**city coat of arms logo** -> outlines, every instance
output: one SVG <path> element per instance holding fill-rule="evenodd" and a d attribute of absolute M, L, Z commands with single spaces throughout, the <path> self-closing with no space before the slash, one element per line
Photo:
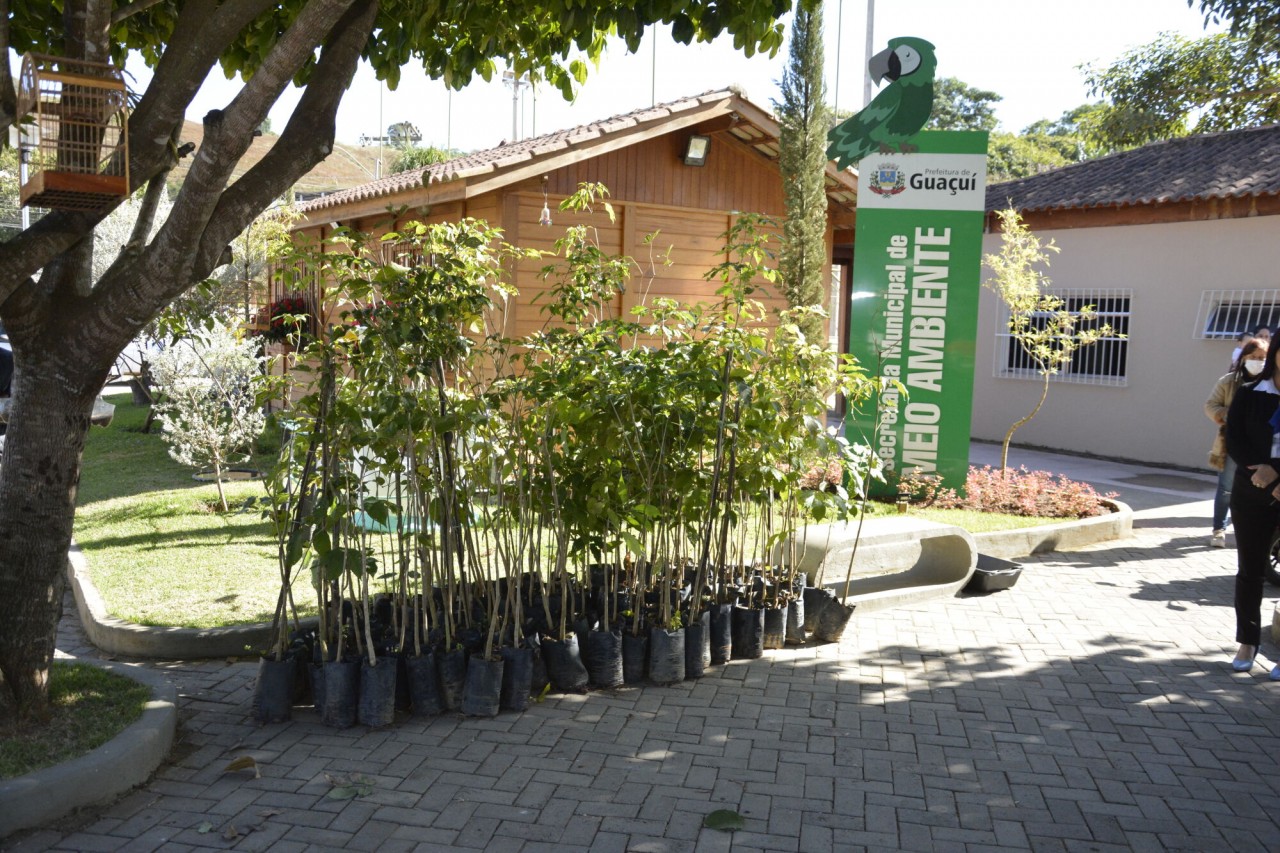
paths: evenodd
<path fill-rule="evenodd" d="M 905 190 L 905 174 L 895 163 L 882 163 L 875 168 L 869 178 L 869 187 L 873 193 L 883 196 L 893 196 Z"/>

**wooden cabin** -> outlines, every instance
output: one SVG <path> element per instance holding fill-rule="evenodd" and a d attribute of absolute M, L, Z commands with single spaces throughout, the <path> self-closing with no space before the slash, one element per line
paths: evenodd
<path fill-rule="evenodd" d="M 439 222 L 475 217 L 503 230 L 506 242 L 524 248 L 551 251 L 566 226 L 586 221 L 595 226 L 602 251 L 635 257 L 640 267 L 615 307 L 621 317 L 638 301 L 665 295 L 686 303 L 715 301 L 716 283 L 704 280 L 704 274 L 723 260 L 723 236 L 740 212 L 762 213 L 781 219 L 784 213 L 783 191 L 777 164 L 779 125 L 770 113 L 732 90 L 708 93 L 474 153 L 446 162 L 393 175 L 305 202 L 296 231 L 321 241 L 340 224 L 376 235 L 408 221 Z M 856 174 L 827 165 L 826 183 L 829 202 L 828 246 L 833 247 L 835 280 L 847 286 L 851 256 L 852 236 L 856 199 Z M 507 335 L 523 335 L 542 327 L 545 317 L 534 299 L 549 286 L 539 273 L 546 261 L 521 262 L 513 283 L 521 293 L 504 317 Z M 561 213 L 556 205 L 586 181 L 605 184 L 616 218 L 612 223 L 601 208 L 588 218 Z M 786 306 L 775 287 L 764 301 L 773 310 Z M 836 287 L 833 316 L 848 302 Z M 669 251 L 670 265 L 651 263 L 655 256 Z M 837 327 L 831 337 L 842 342 L 848 338 Z M 549 210 L 552 224 L 545 225 L 544 206 Z M 658 234 L 649 245 L 645 235 Z"/>

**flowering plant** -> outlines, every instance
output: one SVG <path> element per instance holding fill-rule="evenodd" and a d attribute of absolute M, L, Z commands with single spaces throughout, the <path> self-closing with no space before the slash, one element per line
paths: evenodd
<path fill-rule="evenodd" d="M 954 508 L 1046 518 L 1082 518 L 1096 516 L 1109 510 L 1102 501 L 1118 497 L 1114 491 L 1099 495 L 1089 484 L 1073 481 L 1063 475 L 1055 475 L 1045 471 L 1029 471 L 1024 467 L 1003 472 L 996 468 L 986 466 L 969 468 L 963 498 L 955 490 L 943 487 L 939 477 L 912 473 L 899 479 L 899 492 L 913 504 L 947 509 Z"/>
<path fill-rule="evenodd" d="M 291 340 L 296 343 L 298 338 L 305 332 L 309 310 L 305 300 L 299 296 L 286 296 L 273 301 L 266 310 L 266 328 L 259 333 L 261 337 L 274 342 L 283 342 Z"/>

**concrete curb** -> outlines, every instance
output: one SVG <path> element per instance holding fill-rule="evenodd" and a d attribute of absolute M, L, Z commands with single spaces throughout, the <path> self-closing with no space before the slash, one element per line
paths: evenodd
<path fill-rule="evenodd" d="M 1068 550 L 1132 535 L 1133 512 L 1126 504 L 1108 500 L 1113 510 L 1108 515 L 1006 531 L 972 534 L 960 528 L 905 516 L 891 516 L 868 519 L 859 531 L 858 522 L 810 526 L 800 552 L 800 566 L 812 585 L 822 586 L 843 597 L 844 581 L 856 545 L 857 549 L 846 601 L 865 611 L 897 606 L 933 597 L 954 595 L 964 588 L 973 573 L 979 554 L 1008 560 L 1058 550 Z"/>
<path fill-rule="evenodd" d="M 805 543 L 799 551 L 799 568 L 807 576 L 809 584 L 825 588 L 863 612 L 898 606 L 934 597 L 953 595 L 967 583 L 975 567 L 977 551 L 972 535 L 961 528 L 904 516 L 889 516 L 870 519 L 860 526 L 858 522 L 809 526 Z M 850 576 L 850 583 L 845 587 L 846 576 Z M 851 559 L 854 571 L 848 573 Z"/>
<path fill-rule="evenodd" d="M 92 643 L 105 652 L 123 657 L 173 660 L 187 660 L 234 657 L 254 654 L 272 645 L 272 631 L 269 622 L 207 629 L 141 626 L 109 616 L 100 594 L 92 582 L 86 561 L 80 549 L 73 543 L 68 560 L 68 580 L 85 632 Z"/>
<path fill-rule="evenodd" d="M 1133 512 L 1129 506 L 1119 501 L 1109 500 L 1104 502 L 1113 507 L 1113 512 L 1100 516 L 1012 530 L 972 534 L 978 553 L 1005 559 L 1012 559 L 1055 551 L 1072 550 L 1105 541 L 1126 538 L 1132 535 Z"/>
<path fill-rule="evenodd" d="M 141 717 L 113 739 L 89 753 L 69 761 L 12 779 L 0 781 L 0 839 L 20 830 L 41 826 L 85 807 L 110 800 L 149 779 L 168 753 L 174 740 L 177 720 L 177 691 L 162 675 L 139 667 L 87 658 L 61 658 L 67 662 L 91 664 L 142 683 L 150 688 L 152 696 Z"/>
<path fill-rule="evenodd" d="M 970 534 L 957 528 L 935 529 L 947 527 L 912 519 L 909 525 L 892 516 L 869 521 L 860 544 L 857 595 L 864 610 L 893 606 L 937 595 L 954 594 L 967 582 L 978 553 L 1009 560 L 1056 550 L 1068 550 L 1132 535 L 1133 512 L 1125 503 L 1110 501 L 1115 511 L 1106 515 L 1015 530 Z M 93 584 L 82 552 L 74 544 L 69 554 L 68 578 L 86 634 L 94 645 L 108 653 L 126 657 L 179 660 L 237 657 L 267 649 L 273 641 L 269 622 L 210 629 L 147 627 L 110 617 L 99 592 Z M 922 558 L 922 540 L 936 538 L 931 555 L 946 541 L 964 539 L 972 542 L 972 557 L 967 561 L 947 552 L 945 570 L 940 573 Z M 824 524 L 810 527 L 810 544 L 801 562 L 811 576 L 827 560 L 826 547 L 815 544 L 826 539 Z M 890 577 L 898 588 L 884 581 Z M 303 620 L 304 626 L 316 620 Z"/>

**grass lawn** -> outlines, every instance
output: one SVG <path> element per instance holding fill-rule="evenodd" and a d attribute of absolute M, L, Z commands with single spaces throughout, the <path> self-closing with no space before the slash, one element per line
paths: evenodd
<path fill-rule="evenodd" d="M 13 778 L 85 754 L 113 738 L 140 717 L 151 694 L 149 688 L 130 679 L 90 665 L 55 661 L 52 666 L 49 693 L 53 714 L 49 724 L 30 731 L 17 732 L 5 731 L 0 739 L 0 779 Z"/>
<path fill-rule="evenodd" d="M 244 622 L 269 621 L 273 616 L 278 586 L 275 538 L 257 510 L 219 512 L 215 485 L 194 482 L 191 470 L 171 460 L 157 431 L 141 433 L 147 410 L 132 404 L 127 394 L 108 398 L 118 407 L 111 427 L 92 429 L 85 448 L 75 529 L 76 540 L 85 552 L 93 580 L 113 616 L 140 624 L 205 628 Z M 242 504 L 247 497 L 264 495 L 260 481 L 224 484 L 230 505 Z"/>
<path fill-rule="evenodd" d="M 85 553 L 93 580 L 112 615 L 135 624 L 203 628 L 271 620 L 279 587 L 275 539 L 256 509 L 219 513 L 215 486 L 193 481 L 191 469 L 172 461 L 158 432 L 141 433 L 147 409 L 133 405 L 128 394 L 108 398 L 117 408 L 111 427 L 91 429 L 85 450 L 74 536 Z M 959 526 L 973 533 L 1042 525 L 1050 520 L 970 511 L 909 508 L 908 515 Z M 232 507 L 264 492 L 260 482 L 224 484 Z M 305 615 L 314 612 L 313 593 L 305 580 L 295 587 L 295 599 Z M 868 517 L 897 515 L 896 505 L 870 502 Z M 247 464 L 265 469 L 269 459 L 260 457 Z"/>

